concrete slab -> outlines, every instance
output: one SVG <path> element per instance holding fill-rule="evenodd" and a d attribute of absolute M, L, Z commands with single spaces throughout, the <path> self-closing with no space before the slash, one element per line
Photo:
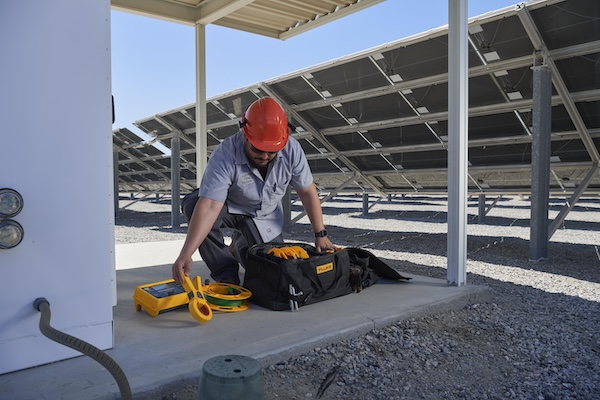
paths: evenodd
<path fill-rule="evenodd" d="M 245 311 L 236 313 L 214 313 L 213 318 L 205 324 L 198 324 L 184 307 L 152 318 L 144 310 L 136 312 L 132 295 L 137 286 L 170 279 L 170 263 L 143 268 L 121 268 L 117 273 L 118 304 L 114 309 L 115 347 L 106 351 L 121 367 L 128 378 L 134 397 L 140 399 L 163 390 L 198 381 L 205 361 L 218 355 L 235 354 L 249 356 L 267 365 L 344 338 L 354 337 L 401 320 L 435 312 L 460 308 L 487 295 L 487 288 L 478 286 L 450 287 L 442 280 L 413 275 L 410 282 L 394 282 L 382 280 L 377 284 L 360 292 L 300 308 L 299 312 L 273 311 L 254 305 Z M 119 389 L 113 376 L 97 362 L 84 356 L 0 376 L 0 397 L 13 400 L 28 399 L 109 399 L 120 398 Z M 154 252 L 165 252 L 172 257 L 178 254 L 181 242 L 159 245 L 151 244 L 120 248 L 121 254 L 130 250 L 145 255 L 140 260 L 147 259 Z M 209 277 L 208 269 L 202 261 L 196 261 L 191 276 Z M 53 316 L 61 310 L 52 310 Z"/>
<path fill-rule="evenodd" d="M 117 245 L 115 249 L 115 258 L 117 270 L 120 270 L 153 266 L 170 264 L 174 262 L 183 245 L 184 240 L 173 240 L 175 241 L 152 242 L 136 243 Z M 197 251 L 192 257 L 194 261 L 201 261 L 201 257 Z"/>

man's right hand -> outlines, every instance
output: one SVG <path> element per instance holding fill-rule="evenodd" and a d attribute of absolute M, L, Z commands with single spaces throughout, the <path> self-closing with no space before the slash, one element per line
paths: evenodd
<path fill-rule="evenodd" d="M 184 284 L 185 276 L 189 276 L 193 262 L 191 257 L 185 257 L 179 256 L 172 266 L 172 276 L 175 281 L 181 284 Z"/>

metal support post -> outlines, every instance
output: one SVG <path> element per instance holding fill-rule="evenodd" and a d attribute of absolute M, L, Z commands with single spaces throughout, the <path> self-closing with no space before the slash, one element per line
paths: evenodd
<path fill-rule="evenodd" d="M 486 210 L 486 195 L 484 194 L 479 194 L 478 211 L 478 223 L 481 224 L 485 224 Z"/>
<path fill-rule="evenodd" d="M 201 180 L 206 168 L 207 160 L 207 130 L 206 97 L 206 89 L 207 85 L 206 80 L 206 26 L 202 24 L 196 24 L 195 28 L 196 38 L 196 110 L 195 114 L 196 130 L 196 159 L 197 187 L 200 187 Z"/>
<path fill-rule="evenodd" d="M 532 161 L 531 204 L 530 233 L 530 260 L 537 261 L 548 257 L 548 229 L 549 223 L 548 219 L 551 141 L 551 108 L 552 86 L 552 72 L 547 65 L 533 66 L 533 106 L 532 119 L 533 123 L 532 140 Z"/>
<path fill-rule="evenodd" d="M 448 149 L 448 195 L 447 274 L 448 285 L 461 286 L 466 284 L 467 200 L 467 163 L 468 149 L 467 145 L 468 127 L 468 0 L 448 0 L 449 16 L 448 71 L 448 134 L 449 138 Z"/>
<path fill-rule="evenodd" d="M 369 205 L 369 196 L 367 193 L 363 193 L 362 200 L 362 215 L 364 216 L 368 215 Z"/>

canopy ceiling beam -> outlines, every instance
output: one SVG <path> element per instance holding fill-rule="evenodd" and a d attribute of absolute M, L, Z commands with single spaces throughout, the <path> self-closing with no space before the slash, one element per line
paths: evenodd
<path fill-rule="evenodd" d="M 172 22 L 193 26 L 198 18 L 196 8 L 179 3 L 170 2 L 162 0 L 111 0 L 111 8 L 115 10 Z"/>
<path fill-rule="evenodd" d="M 199 24 L 205 25 L 212 24 L 283 40 L 323 25 L 381 2 L 385 0 L 305 0 L 301 1 L 293 0 L 262 0 L 258 2 L 254 0 L 224 0 L 198 1 L 191 3 L 163 0 L 111 0 L 111 7 L 116 10 L 192 26 Z"/>
<path fill-rule="evenodd" d="M 213 0 L 201 5 L 198 9 L 199 11 L 195 22 L 200 24 L 207 25 L 213 23 L 222 18 L 254 2 L 254 0 Z"/>
<path fill-rule="evenodd" d="M 380 3 L 385 0 L 355 0 L 350 4 L 348 4 L 343 7 L 338 6 L 338 8 L 333 12 L 323 15 L 304 23 L 301 23 L 280 34 L 278 38 L 284 40 L 299 34 L 324 25 L 356 12 L 360 11 L 376 4 Z M 304 7 L 303 2 L 300 2 L 300 7 Z M 287 3 L 288 0 L 278 2 Z"/>

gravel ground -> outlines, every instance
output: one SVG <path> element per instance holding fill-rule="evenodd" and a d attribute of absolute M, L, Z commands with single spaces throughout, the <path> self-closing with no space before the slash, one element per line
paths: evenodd
<path fill-rule="evenodd" d="M 529 262 L 529 201 L 516 197 L 501 198 L 487 215 L 485 224 L 478 224 L 476 200 L 469 203 L 467 282 L 474 285 L 487 285 L 492 293 L 488 302 L 468 305 L 461 310 L 402 321 L 362 336 L 320 348 L 281 363 L 264 367 L 265 399 L 545 399 L 600 399 L 600 199 L 581 199 L 550 241 L 548 260 Z M 324 205 L 325 222 L 333 242 L 339 245 L 361 247 L 372 251 L 399 271 L 442 279 L 446 279 L 446 204 L 444 198 L 409 197 L 376 203 L 363 217 L 361 196 L 339 196 Z M 170 228 L 170 204 L 163 201 L 134 201 L 123 199 L 115 227 L 117 243 L 184 239 L 187 225 L 174 230 Z M 303 217 L 285 239 L 311 241 L 311 229 Z M 158 396 L 157 400 L 175 399 L 182 400 L 195 399 L 196 387 L 190 386 Z M 319 398 L 318 389 L 330 372 L 334 378 Z M 563 203 L 553 199 L 549 217 L 554 219 Z M 302 209 L 294 204 L 293 212 Z"/>

